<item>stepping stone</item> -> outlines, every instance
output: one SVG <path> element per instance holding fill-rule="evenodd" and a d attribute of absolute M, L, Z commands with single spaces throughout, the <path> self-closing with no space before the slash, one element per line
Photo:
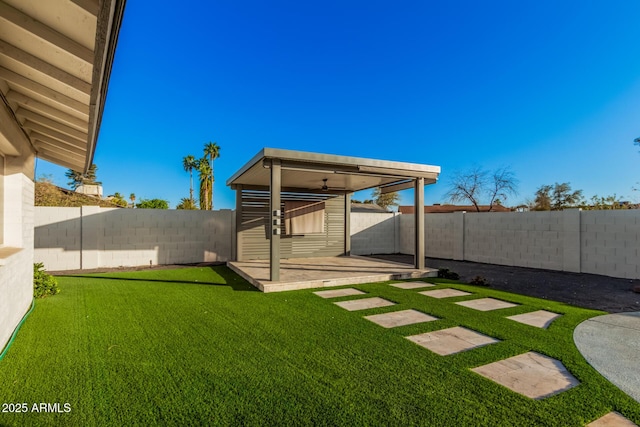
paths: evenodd
<path fill-rule="evenodd" d="M 369 320 L 385 328 L 389 328 L 425 322 L 437 320 L 439 318 L 434 317 L 413 309 L 405 310 L 380 314 L 368 316 L 365 316 L 365 319 Z"/>
<path fill-rule="evenodd" d="M 394 305 L 396 304 L 392 302 L 378 297 L 374 297 L 370 298 L 359 299 L 339 302 L 333 303 L 349 311 L 355 311 L 388 306 Z"/>
<path fill-rule="evenodd" d="M 569 373 L 561 362 L 535 352 L 529 352 L 472 369 L 475 372 L 510 389 L 515 392 L 537 400 L 554 395 L 578 385 L 578 380 Z"/>
<path fill-rule="evenodd" d="M 437 299 L 452 297 L 462 296 L 467 295 L 471 295 L 471 293 L 455 289 L 447 288 L 448 289 L 443 289 L 428 291 L 419 292 L 420 294 L 434 298 L 439 298 Z"/>
<path fill-rule="evenodd" d="M 419 288 L 436 286 L 437 285 L 431 283 L 418 281 L 413 281 L 415 282 L 407 282 L 390 284 L 390 286 L 392 286 L 398 288 L 407 290 L 408 289 L 414 289 Z"/>
<path fill-rule="evenodd" d="M 482 298 L 468 301 L 456 302 L 456 304 L 470 308 L 480 311 L 489 311 L 499 309 L 514 307 L 519 305 L 491 298 Z"/>
<path fill-rule="evenodd" d="M 345 289 L 340 289 L 321 291 L 314 292 L 314 294 L 319 296 L 323 298 L 332 298 L 348 296 L 365 294 L 365 292 L 359 290 L 354 288 L 343 288 Z"/>
<path fill-rule="evenodd" d="M 437 331 L 406 337 L 407 339 L 440 355 L 450 355 L 490 344 L 499 342 L 499 340 L 462 327 L 454 327 Z"/>
<path fill-rule="evenodd" d="M 586 425 L 586 427 L 638 427 L 637 425 L 626 418 L 617 412 L 613 411 L 608 413 L 594 421 Z"/>
<path fill-rule="evenodd" d="M 521 323 L 536 327 L 545 329 L 557 318 L 561 317 L 561 314 L 554 313 L 544 310 L 540 310 L 536 311 L 512 316 L 508 316 L 507 318 L 515 321 Z"/>

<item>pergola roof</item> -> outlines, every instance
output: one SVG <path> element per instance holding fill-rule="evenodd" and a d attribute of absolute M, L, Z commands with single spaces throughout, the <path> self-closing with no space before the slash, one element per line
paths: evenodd
<path fill-rule="evenodd" d="M 273 160 L 280 160 L 282 172 L 282 191 L 321 191 L 325 179 L 330 192 L 353 192 L 381 186 L 383 193 L 413 188 L 413 181 L 417 178 L 425 178 L 425 184 L 435 183 L 440 173 L 440 167 L 420 164 L 381 160 L 280 149 L 264 148 L 230 178 L 226 182 L 233 188 L 268 188 L 270 180 L 270 165 Z"/>
<path fill-rule="evenodd" d="M 112 63 L 126 0 L 0 0 L 0 111 L 3 119 L 10 120 L 17 124 L 13 137 L 19 134 L 28 139 L 40 158 L 79 171 L 86 171 L 93 159 Z M 17 155 L 17 149 L 11 147 L 12 139 L 0 134 L 0 149 L 8 155 Z"/>

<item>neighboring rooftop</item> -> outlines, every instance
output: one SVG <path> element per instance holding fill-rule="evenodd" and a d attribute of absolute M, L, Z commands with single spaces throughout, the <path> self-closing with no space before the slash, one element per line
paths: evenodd
<path fill-rule="evenodd" d="M 389 213 L 390 211 L 376 204 L 372 203 L 365 203 L 351 202 L 351 213 Z"/>
<path fill-rule="evenodd" d="M 464 211 L 469 213 L 477 211 L 474 205 L 452 205 L 444 204 L 446 205 L 435 204 L 430 206 L 424 206 L 424 213 L 445 213 L 460 212 Z M 493 205 L 492 207 L 488 205 L 479 205 L 480 212 L 511 212 L 512 210 L 501 205 Z M 399 206 L 398 211 L 403 214 L 414 214 L 414 206 Z"/>

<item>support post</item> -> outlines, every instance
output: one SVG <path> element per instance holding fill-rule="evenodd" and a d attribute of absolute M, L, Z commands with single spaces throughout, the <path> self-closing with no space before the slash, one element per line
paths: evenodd
<path fill-rule="evenodd" d="M 414 187 L 414 191 L 415 235 L 415 248 L 414 252 L 415 256 L 415 269 L 425 269 L 425 252 L 424 229 L 424 178 L 420 177 L 415 180 Z"/>
<path fill-rule="evenodd" d="M 268 217 L 271 223 L 269 227 L 270 231 L 270 281 L 280 281 L 280 237 L 282 216 L 281 207 L 281 163 L 279 159 L 273 159 L 271 163 L 270 198 L 270 213 Z"/>
<path fill-rule="evenodd" d="M 350 256 L 351 250 L 351 237 L 350 224 L 351 202 L 351 193 L 346 193 L 344 196 L 345 221 L 344 238 L 344 256 Z"/>
<path fill-rule="evenodd" d="M 242 261 L 243 259 L 242 252 L 243 254 L 243 249 L 241 233 L 242 225 L 242 215 L 243 217 L 242 206 L 243 203 L 242 198 L 242 186 L 238 186 L 236 189 L 236 211 L 235 228 L 233 231 L 235 234 L 235 261 Z"/>

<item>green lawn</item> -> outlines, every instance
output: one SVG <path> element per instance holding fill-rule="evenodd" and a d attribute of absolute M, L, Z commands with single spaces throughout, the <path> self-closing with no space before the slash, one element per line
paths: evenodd
<path fill-rule="evenodd" d="M 354 286 L 372 295 L 390 299 L 400 305 L 365 311 L 369 314 L 412 308 L 440 317 L 438 321 L 390 329 L 383 328 L 362 318 L 364 312 L 349 312 L 307 291 L 261 294 L 224 267 L 148 271 L 59 278 L 61 294 L 38 301 L 0 366 L 0 403 L 69 403 L 71 413 L 0 413 L 0 425 L 146 426 L 153 425 L 438 425 L 538 425 L 581 426 L 614 409 L 640 424 L 640 405 L 605 380 L 586 363 L 573 344 L 572 333 L 578 323 L 600 313 L 558 303 L 440 280 L 452 287 L 523 304 L 517 307 L 491 312 L 479 312 L 451 303 L 468 297 L 438 300 L 419 295 L 417 291 L 396 289 L 385 283 Z M 474 367 L 531 350 L 559 359 L 582 384 L 572 389 L 540 401 L 525 398 L 470 371 Z M 450 356 L 439 356 L 403 338 L 409 335 L 460 325 L 497 338 L 503 342 Z M 508 320 L 503 316 L 541 309 L 565 314 L 545 331 Z"/>

